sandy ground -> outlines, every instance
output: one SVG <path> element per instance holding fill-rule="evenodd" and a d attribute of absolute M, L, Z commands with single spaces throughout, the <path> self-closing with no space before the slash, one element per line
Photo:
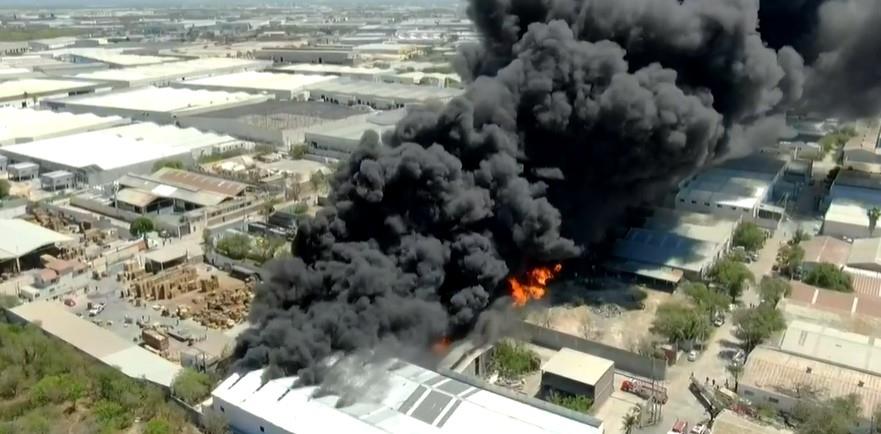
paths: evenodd
<path fill-rule="evenodd" d="M 598 285 L 601 289 L 588 289 L 584 286 L 574 282 L 565 282 L 551 287 L 550 291 L 556 295 L 549 306 L 530 313 L 527 320 L 536 324 L 626 350 L 634 350 L 640 341 L 647 337 L 658 306 L 673 296 L 669 293 L 607 279 Z"/>

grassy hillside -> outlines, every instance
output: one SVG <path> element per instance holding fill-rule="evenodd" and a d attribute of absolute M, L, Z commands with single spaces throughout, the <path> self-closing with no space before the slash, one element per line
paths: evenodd
<path fill-rule="evenodd" d="M 24 41 L 38 39 L 45 39 L 58 37 L 82 35 L 88 32 L 84 29 L 56 28 L 12 28 L 0 27 L 0 42 Z"/>
<path fill-rule="evenodd" d="M 35 327 L 23 327 L 0 322 L 0 420 L 0 434 L 110 433 L 179 434 L 198 433 L 186 420 L 181 410 L 168 403 L 162 389 L 132 379 L 109 367 L 103 366 L 65 344 L 48 337 Z"/>

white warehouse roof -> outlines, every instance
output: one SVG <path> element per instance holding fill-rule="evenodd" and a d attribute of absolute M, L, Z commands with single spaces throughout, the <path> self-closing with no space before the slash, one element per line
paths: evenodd
<path fill-rule="evenodd" d="M 99 86 L 99 83 L 75 80 L 51 79 L 43 79 L 32 78 L 28 79 L 24 79 L 0 82 L 0 101 L 13 98 L 21 98 L 26 94 L 30 97 L 38 96 L 47 94 L 60 93 L 89 89 L 93 89 Z"/>
<path fill-rule="evenodd" d="M 244 375 L 234 374 L 222 382 L 212 393 L 215 410 L 223 412 L 233 427 L 254 432 L 309 434 L 326 433 L 390 433 L 399 434 L 442 433 L 466 433 L 479 431 L 479 427 L 492 427 L 496 431 L 507 434 L 586 433 L 603 433 L 602 422 L 587 416 L 566 416 L 569 411 L 562 409 L 552 411 L 496 393 L 409 363 L 396 362 L 387 369 L 375 367 L 376 384 L 384 385 L 376 393 L 362 392 L 350 398 L 354 401 L 341 405 L 341 397 L 332 393 L 320 397 L 312 395 L 318 387 L 295 385 L 296 377 L 274 379 L 263 385 L 261 369 Z M 350 375 L 347 381 L 358 381 Z"/>
<path fill-rule="evenodd" d="M 161 126 L 151 123 L 139 123 L 124 126 L 3 147 L 0 152 L 15 159 L 19 156 L 40 161 L 45 161 L 73 168 L 96 166 L 104 170 L 117 168 L 179 155 L 217 145 L 239 141 L 229 136 L 201 132 L 192 128 L 181 128 L 173 126 Z"/>
<path fill-rule="evenodd" d="M 316 84 L 310 87 L 310 99 L 320 99 L 322 93 L 333 95 L 345 95 L 367 99 L 376 98 L 404 101 L 426 102 L 433 101 L 445 101 L 453 98 L 463 93 L 462 89 L 443 88 L 428 86 L 411 85 L 395 83 L 371 82 L 362 80 L 342 79 L 337 79 Z"/>
<path fill-rule="evenodd" d="M 273 71 L 300 73 L 327 74 L 345 76 L 365 76 L 372 75 L 376 76 L 387 75 L 394 75 L 397 71 L 390 69 L 386 69 L 365 67 L 327 64 L 319 64 L 301 63 L 275 67 Z"/>
<path fill-rule="evenodd" d="M 185 114 L 189 112 L 197 112 L 206 110 L 227 108 L 231 106 L 263 102 L 268 97 L 240 92 L 231 92 L 148 86 L 114 92 L 87 95 L 78 97 L 47 100 L 48 104 L 64 107 L 96 107 L 138 111 Z"/>
<path fill-rule="evenodd" d="M 203 58 L 191 60 L 134 67 L 90 72 L 77 75 L 77 78 L 125 83 L 130 85 L 137 84 L 148 84 L 165 81 L 172 81 L 195 76 L 207 76 L 220 73 L 231 72 L 235 70 L 247 70 L 262 69 L 270 64 L 268 62 L 253 60 L 229 58 Z"/>
<path fill-rule="evenodd" d="M 67 54 L 81 57 L 103 63 L 115 66 L 126 67 L 156 64 L 162 63 L 173 62 L 182 60 L 181 58 L 157 56 L 127 54 L 123 54 L 120 50 L 94 49 L 71 49 Z"/>
<path fill-rule="evenodd" d="M 249 71 L 230 74 L 220 75 L 181 82 L 180 85 L 190 87 L 199 87 L 223 89 L 236 89 L 240 90 L 247 89 L 255 91 L 301 91 L 307 86 L 331 80 L 337 77 L 330 75 L 321 75 L 291 74 Z"/>
<path fill-rule="evenodd" d="M 124 124 L 129 121 L 117 116 L 102 117 L 91 114 L 81 114 L 63 113 L 46 110 L 36 110 L 28 108 L 15 108 L 5 107 L 0 109 L 0 145 L 11 144 L 25 142 L 83 131 L 100 129 Z"/>
<path fill-rule="evenodd" d="M 45 228 L 41 226 L 24 220 L 16 219 L 0 219 L 0 240 L 0 260 L 6 260 L 18 258 L 42 247 L 58 243 L 70 242 L 72 238 L 68 236 Z"/>

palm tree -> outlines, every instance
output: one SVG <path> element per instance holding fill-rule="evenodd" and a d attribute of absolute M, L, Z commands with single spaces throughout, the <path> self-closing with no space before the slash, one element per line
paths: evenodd
<path fill-rule="evenodd" d="M 622 419 L 622 428 L 625 434 L 631 434 L 634 428 L 638 427 L 639 421 L 640 411 L 639 407 L 634 406 Z"/>
<path fill-rule="evenodd" d="M 867 216 L 869 220 L 869 234 L 870 236 L 874 233 L 879 217 L 881 217 L 881 210 L 877 207 L 873 207 L 867 210 Z"/>

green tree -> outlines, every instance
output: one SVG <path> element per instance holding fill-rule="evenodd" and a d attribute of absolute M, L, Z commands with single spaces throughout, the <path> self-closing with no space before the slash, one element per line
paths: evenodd
<path fill-rule="evenodd" d="M 799 245 L 786 244 L 779 249 L 777 257 L 777 265 L 780 272 L 787 277 L 794 277 L 795 273 L 801 266 L 805 253 L 804 249 Z"/>
<path fill-rule="evenodd" d="M 625 434 L 631 434 L 634 428 L 638 427 L 640 414 L 640 409 L 638 406 L 634 406 L 623 416 L 622 421 L 622 429 Z"/>
<path fill-rule="evenodd" d="M 729 299 L 727 295 L 717 290 L 708 288 L 705 284 L 698 282 L 687 282 L 681 286 L 682 292 L 689 296 L 696 306 L 702 311 L 711 316 L 718 312 L 725 310 L 729 303 Z"/>
<path fill-rule="evenodd" d="M 793 237 L 787 242 L 791 245 L 797 245 L 804 241 L 810 240 L 810 236 L 807 232 L 800 228 L 798 228 L 793 235 Z"/>
<path fill-rule="evenodd" d="M 184 169 L 185 166 L 183 162 L 179 160 L 161 160 L 154 163 L 153 172 L 155 172 L 163 168 L 179 169 L 180 170 Z"/>
<path fill-rule="evenodd" d="M 282 249 L 286 243 L 286 241 L 282 239 L 271 237 L 261 237 L 256 240 L 256 245 L 254 250 L 257 260 L 262 263 L 278 256 Z"/>
<path fill-rule="evenodd" d="M 173 394 L 191 405 L 195 405 L 208 396 L 211 390 L 212 382 L 211 378 L 207 374 L 199 372 L 189 368 L 184 368 L 174 379 L 171 388 Z"/>
<path fill-rule="evenodd" d="M 869 220 L 869 227 L 868 225 L 869 232 L 869 236 L 871 237 L 876 227 L 879 217 L 881 217 L 881 210 L 877 207 L 873 207 L 867 210 L 867 216 Z"/>
<path fill-rule="evenodd" d="M 203 419 L 203 429 L 206 434 L 228 434 L 230 433 L 228 421 L 223 414 L 217 412 L 211 409 L 206 409 L 204 418 Z"/>
<path fill-rule="evenodd" d="M 761 304 L 755 307 L 742 309 L 735 312 L 733 317 L 734 331 L 734 335 L 741 340 L 747 353 L 751 352 L 755 347 L 762 343 L 775 333 L 785 329 L 786 325 L 785 320 L 781 312 L 774 307 L 768 304 Z"/>
<path fill-rule="evenodd" d="M 241 234 L 229 234 L 218 240 L 215 246 L 215 249 L 222 254 L 230 258 L 238 260 L 243 259 L 249 255 L 252 249 L 251 240 L 247 235 Z"/>
<path fill-rule="evenodd" d="M 772 306 L 776 306 L 782 298 L 789 295 L 791 291 L 791 287 L 789 283 L 783 279 L 766 276 L 763 277 L 759 285 L 759 291 L 761 298 Z"/>
<path fill-rule="evenodd" d="M 107 430 L 111 431 L 120 430 L 130 425 L 131 421 L 131 416 L 126 409 L 120 403 L 106 400 L 100 400 L 94 406 L 92 412 L 99 424 Z"/>
<path fill-rule="evenodd" d="M 491 370 L 497 371 L 501 377 L 511 379 L 516 379 L 535 371 L 540 367 L 540 359 L 538 354 L 519 343 L 515 343 L 507 340 L 502 340 L 494 346 L 490 360 Z"/>
<path fill-rule="evenodd" d="M 803 399 L 799 400 L 793 411 L 793 417 L 796 421 L 796 434 L 850 434 L 852 429 L 859 421 L 862 407 L 860 397 L 854 394 L 842 397 L 838 397 L 825 401 L 820 401 L 813 399 Z"/>
<path fill-rule="evenodd" d="M 766 238 L 765 233 L 759 226 L 751 222 L 741 222 L 734 233 L 733 240 L 734 245 L 743 247 L 748 251 L 754 252 L 760 249 L 764 243 Z"/>
<path fill-rule="evenodd" d="M 804 279 L 804 283 L 840 292 L 853 292 L 851 276 L 840 269 L 836 265 L 829 263 L 821 263 L 813 267 Z"/>
<path fill-rule="evenodd" d="M 132 235 L 136 237 L 145 237 L 147 233 L 151 232 L 155 230 L 154 224 L 152 220 L 146 217 L 137 217 L 130 225 L 129 231 Z"/>
<path fill-rule="evenodd" d="M 308 150 L 308 146 L 304 145 L 295 145 L 291 147 L 290 155 L 291 159 L 301 159 L 307 154 Z"/>
<path fill-rule="evenodd" d="M 718 262 L 710 274 L 713 280 L 726 290 L 733 301 L 737 299 L 742 293 L 747 282 L 754 282 L 755 279 L 752 273 L 745 264 L 727 258 Z"/>
<path fill-rule="evenodd" d="M 827 185 L 827 187 L 831 186 L 840 172 L 841 168 L 840 166 L 836 166 L 830 170 L 827 174 L 825 181 Z"/>
<path fill-rule="evenodd" d="M 659 306 L 652 324 L 652 332 L 664 337 L 670 342 L 677 343 L 696 341 L 701 341 L 709 336 L 711 328 L 709 317 L 697 308 L 681 302 L 669 301 Z"/>
<path fill-rule="evenodd" d="M 0 179 L 0 199 L 4 199 L 8 197 L 10 193 L 11 187 L 11 185 L 8 181 L 4 179 Z"/>
<path fill-rule="evenodd" d="M 739 384 L 740 377 L 741 378 L 744 371 L 744 365 L 740 363 L 730 363 L 726 366 L 726 370 L 731 374 L 734 381 L 734 390 L 735 394 L 738 390 Z"/>
<path fill-rule="evenodd" d="M 554 404 L 579 413 L 587 413 L 593 403 L 591 399 L 584 395 L 573 395 L 565 393 L 552 392 L 548 397 L 548 401 Z"/>
<path fill-rule="evenodd" d="M 319 193 L 319 194 L 327 188 L 329 180 L 327 175 L 323 172 L 319 170 L 312 173 L 310 177 L 310 183 L 312 187 L 314 192 Z"/>

